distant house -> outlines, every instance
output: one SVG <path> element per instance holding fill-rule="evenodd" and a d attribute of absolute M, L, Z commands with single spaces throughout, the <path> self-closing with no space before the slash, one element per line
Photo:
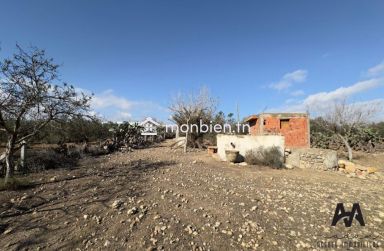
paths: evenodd
<path fill-rule="evenodd" d="M 156 136 L 158 133 L 158 129 L 160 125 L 160 123 L 159 123 L 152 118 L 150 117 L 148 117 L 143 121 L 138 124 L 144 128 L 141 133 L 141 135 L 146 136 Z"/>
<path fill-rule="evenodd" d="M 309 115 L 306 113 L 261 113 L 263 114 L 253 115 L 249 116 L 245 121 L 249 123 L 250 129 L 250 135 L 268 135 L 272 134 L 284 136 L 285 140 L 285 146 L 292 148 L 305 148 L 310 147 L 310 132 Z"/>

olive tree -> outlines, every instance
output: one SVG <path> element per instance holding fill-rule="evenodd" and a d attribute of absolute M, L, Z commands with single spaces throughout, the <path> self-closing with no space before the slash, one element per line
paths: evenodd
<path fill-rule="evenodd" d="M 51 122 L 73 117 L 85 115 L 89 110 L 89 102 L 91 97 L 76 91 L 74 87 L 65 83 L 59 83 L 58 72 L 58 65 L 53 62 L 53 59 L 47 57 L 44 50 L 39 49 L 35 47 L 31 47 L 26 50 L 17 45 L 17 51 L 11 58 L 3 59 L 0 63 L 0 132 L 6 134 L 7 141 L 4 155 L 6 170 L 5 183 L 14 174 L 14 154 L 21 146 L 22 142 L 27 142 L 33 138 L 39 131 Z"/>
<path fill-rule="evenodd" d="M 315 125 L 320 127 L 332 135 L 335 135 L 340 138 L 348 152 L 348 159 L 351 161 L 353 158 L 353 153 L 351 145 L 351 141 L 356 131 L 361 129 L 365 127 L 372 120 L 373 116 L 377 113 L 379 109 L 379 105 L 374 103 L 366 104 L 362 103 L 348 104 L 346 100 L 340 100 L 342 101 L 335 102 L 333 106 L 325 113 L 318 119 L 312 121 Z"/>
<path fill-rule="evenodd" d="M 188 143 L 188 140 L 190 140 L 190 144 L 195 147 L 197 146 L 200 147 L 202 146 L 200 141 L 203 135 L 203 133 L 198 130 L 192 130 L 191 125 L 198 125 L 201 123 L 209 124 L 213 119 L 215 115 L 218 101 L 210 95 L 208 89 L 203 87 L 196 93 L 185 94 L 181 94 L 181 93 L 174 97 L 172 102 L 169 108 L 171 112 L 171 120 L 177 124 L 180 129 L 183 124 L 187 128 L 186 133 L 186 139 L 184 151 L 186 151 L 186 147 Z"/>

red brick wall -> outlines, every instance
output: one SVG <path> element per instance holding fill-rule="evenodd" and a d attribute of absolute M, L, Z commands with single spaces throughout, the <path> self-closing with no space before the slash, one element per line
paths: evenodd
<path fill-rule="evenodd" d="M 308 141 L 309 137 L 308 118 L 303 117 L 300 117 L 296 118 L 290 118 L 289 122 L 289 126 L 288 128 L 284 128 L 280 131 L 285 137 L 285 143 L 287 147 L 309 147 L 309 143 Z"/>
<path fill-rule="evenodd" d="M 275 117 L 264 117 L 265 123 L 263 126 L 263 133 L 260 132 L 260 124 L 261 118 L 259 117 L 255 123 L 254 121 L 250 123 L 250 135 L 271 134 L 280 134 L 285 136 L 285 143 L 286 147 L 296 148 L 309 147 L 309 138 L 308 117 L 298 117 L 286 118 L 289 119 L 287 126 L 280 128 L 280 120 L 285 118 Z"/>
<path fill-rule="evenodd" d="M 259 135 L 258 128 L 259 130 L 259 119 L 255 120 L 251 120 L 249 123 L 250 127 L 250 129 L 249 133 L 252 135 Z"/>

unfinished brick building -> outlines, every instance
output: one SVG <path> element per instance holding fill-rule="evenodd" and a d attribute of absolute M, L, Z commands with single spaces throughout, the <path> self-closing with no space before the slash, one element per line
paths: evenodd
<path fill-rule="evenodd" d="M 304 113 L 261 113 L 263 114 L 249 116 L 246 120 L 250 126 L 250 135 L 268 135 L 272 134 L 279 135 L 283 135 L 285 138 L 285 146 L 291 148 L 305 148 L 310 147 L 310 131 L 309 118 L 308 114 Z"/>

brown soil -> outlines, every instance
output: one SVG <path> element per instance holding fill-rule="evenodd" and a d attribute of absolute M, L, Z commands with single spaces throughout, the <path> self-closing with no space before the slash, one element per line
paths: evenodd
<path fill-rule="evenodd" d="M 51 170 L 27 176 L 35 183 L 34 187 L 20 191 L 0 191 L 0 249 L 9 250 L 43 249 L 86 250 L 162 250 L 239 250 L 246 249 L 269 250 L 320 250 L 319 245 L 349 241 L 372 243 L 382 243 L 384 239 L 384 203 L 382 174 L 378 180 L 350 178 L 337 172 L 305 170 L 276 170 L 266 167 L 233 165 L 215 160 L 204 152 L 196 151 L 184 154 L 179 150 L 173 150 L 163 145 L 127 153 L 117 153 L 103 157 L 83 159 L 79 167 L 72 169 Z M 346 211 L 350 211 L 353 202 L 359 202 L 366 226 L 360 226 L 355 219 L 351 227 L 346 228 L 341 220 L 335 228 L 330 225 L 338 202 L 345 203 Z"/>

